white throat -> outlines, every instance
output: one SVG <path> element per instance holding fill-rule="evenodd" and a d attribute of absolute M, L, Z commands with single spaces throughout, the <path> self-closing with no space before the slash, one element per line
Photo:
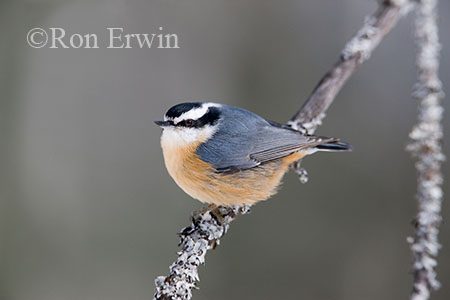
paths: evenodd
<path fill-rule="evenodd" d="M 185 147 L 195 144 L 204 142 L 208 139 L 212 137 L 216 129 L 215 126 L 206 126 L 202 128 L 168 127 L 164 128 L 161 138 L 161 145 L 163 148 L 168 147 L 172 148 Z"/>

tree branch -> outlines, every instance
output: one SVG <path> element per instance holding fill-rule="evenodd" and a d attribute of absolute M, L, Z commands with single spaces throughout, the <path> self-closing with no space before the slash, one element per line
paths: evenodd
<path fill-rule="evenodd" d="M 415 237 L 408 238 L 413 255 L 412 271 L 414 278 L 413 290 L 411 296 L 411 300 L 425 300 L 429 298 L 430 291 L 438 289 L 440 285 L 436 278 L 436 274 L 434 268 L 437 264 L 436 258 L 440 245 L 437 238 L 442 217 L 440 216 L 443 193 L 442 188 L 443 178 L 440 168 L 444 158 L 441 147 L 441 141 L 443 136 L 442 121 L 443 108 L 440 103 L 443 96 L 442 85 L 438 76 L 440 43 L 439 45 L 436 8 L 438 0 L 421 0 L 419 4 L 414 26 L 414 32 L 416 43 L 418 49 L 416 62 L 418 75 L 418 79 L 413 96 L 419 100 L 419 107 L 418 122 L 413 128 L 410 134 L 412 142 L 406 147 L 417 160 L 416 164 L 418 188 L 416 197 L 419 205 L 419 212 L 415 221 Z"/>
<path fill-rule="evenodd" d="M 382 1 L 376 13 L 366 18 L 364 25 L 357 33 L 347 44 L 343 50 L 337 63 L 328 71 L 315 88 L 310 96 L 296 114 L 292 118 L 288 124 L 292 127 L 305 133 L 313 134 L 316 128 L 320 125 L 322 120 L 325 116 L 325 112 L 334 100 L 336 96 L 348 79 L 362 63 L 369 59 L 373 51 L 378 45 L 386 34 L 393 28 L 401 17 L 410 11 L 412 5 L 409 0 L 393 0 L 389 1 Z"/>
<path fill-rule="evenodd" d="M 305 133 L 312 134 L 325 116 L 325 112 L 349 77 L 354 73 L 358 66 L 368 59 L 373 51 L 383 38 L 395 25 L 400 18 L 410 10 L 411 5 L 409 0 L 386 0 L 381 2 L 380 7 L 376 13 L 366 18 L 364 25 L 348 43 L 342 52 L 338 62 L 326 73 L 303 106 L 292 118 L 287 124 L 292 127 Z M 198 267 L 203 263 L 207 251 L 216 247 L 219 243 L 220 239 L 227 231 L 231 223 L 241 214 L 248 214 L 250 206 L 236 206 L 232 207 L 219 207 L 215 212 L 208 208 L 192 215 L 192 224 L 180 232 L 182 249 L 178 253 L 178 258 L 169 268 L 171 273 L 167 276 L 158 276 L 155 281 L 156 289 L 154 300 L 182 299 L 187 300 L 192 299 L 192 289 L 196 288 L 196 281 L 198 281 Z M 297 172 L 306 180 L 304 170 L 298 168 Z M 217 210 L 221 216 L 217 217 Z"/>
<path fill-rule="evenodd" d="M 218 207 L 214 213 L 210 208 L 193 213 L 191 225 L 182 229 L 179 234 L 181 238 L 180 244 L 182 248 L 178 253 L 178 259 L 169 267 L 170 273 L 167 277 L 163 276 L 157 277 L 155 281 L 156 291 L 154 298 L 158 300 L 180 299 L 187 300 L 192 298 L 192 289 L 196 289 L 196 281 L 199 281 L 198 271 L 198 267 L 204 263 L 206 252 L 211 249 L 215 249 L 220 242 L 220 238 L 226 233 L 231 223 L 241 214 L 246 214 L 250 212 L 250 206 Z M 219 212 L 220 218 L 216 217 Z"/>

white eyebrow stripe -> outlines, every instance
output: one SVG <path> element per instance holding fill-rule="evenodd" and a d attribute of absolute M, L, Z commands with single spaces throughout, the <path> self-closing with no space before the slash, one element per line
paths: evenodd
<path fill-rule="evenodd" d="M 197 120 L 203 116 L 204 115 L 205 115 L 208 110 L 209 107 L 219 107 L 222 105 L 215 103 L 203 103 L 201 107 L 195 108 L 188 111 L 184 113 L 178 117 L 173 119 L 174 123 L 176 124 L 180 122 L 181 121 L 189 119 Z M 167 121 L 167 119 L 165 116 L 165 120 Z"/>

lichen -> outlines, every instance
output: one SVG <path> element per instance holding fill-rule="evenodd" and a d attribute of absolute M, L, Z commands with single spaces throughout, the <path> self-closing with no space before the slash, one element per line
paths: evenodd
<path fill-rule="evenodd" d="M 445 158 L 442 152 L 441 141 L 443 137 L 442 121 L 443 109 L 440 102 L 443 97 L 442 86 L 438 76 L 440 44 L 438 38 L 438 29 L 436 21 L 436 0 L 423 0 L 419 2 L 414 28 L 415 39 L 418 49 L 416 62 L 418 73 L 418 79 L 413 96 L 419 100 L 419 108 L 418 121 L 411 131 L 409 136 L 412 142 L 406 148 L 416 160 L 415 166 L 418 178 L 417 198 L 419 206 L 419 212 L 415 221 L 415 236 L 407 239 L 410 244 L 413 255 L 412 271 L 414 276 L 414 284 L 411 300 L 425 300 L 429 298 L 431 290 L 439 289 L 440 285 L 436 278 L 435 268 L 437 264 L 436 257 L 441 246 L 438 241 L 439 226 L 442 218 L 440 214 L 443 194 L 442 188 L 443 178 L 440 167 Z"/>
<path fill-rule="evenodd" d="M 168 276 L 158 276 L 155 280 L 156 292 L 153 300 L 179 299 L 184 300 L 192 299 L 192 290 L 197 288 L 196 283 L 199 279 L 198 270 L 199 266 L 205 263 L 205 258 L 207 251 L 216 247 L 219 243 L 221 238 L 227 231 L 230 225 L 238 215 L 250 213 L 250 206 L 233 206 L 231 207 L 218 207 L 216 211 L 209 209 L 194 213 L 192 217 L 192 223 L 187 227 L 183 228 L 179 234 L 181 239 L 180 244 L 182 248 L 178 253 L 178 257 L 174 263 L 169 267 L 170 272 Z"/>

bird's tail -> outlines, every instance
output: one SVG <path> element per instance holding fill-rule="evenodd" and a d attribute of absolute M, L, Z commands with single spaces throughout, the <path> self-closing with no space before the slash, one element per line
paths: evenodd
<path fill-rule="evenodd" d="M 341 142 L 338 140 L 330 142 L 324 144 L 316 145 L 318 146 L 314 147 L 320 151 L 337 152 L 353 151 L 352 150 L 352 148 L 350 144 L 343 142 Z"/>

